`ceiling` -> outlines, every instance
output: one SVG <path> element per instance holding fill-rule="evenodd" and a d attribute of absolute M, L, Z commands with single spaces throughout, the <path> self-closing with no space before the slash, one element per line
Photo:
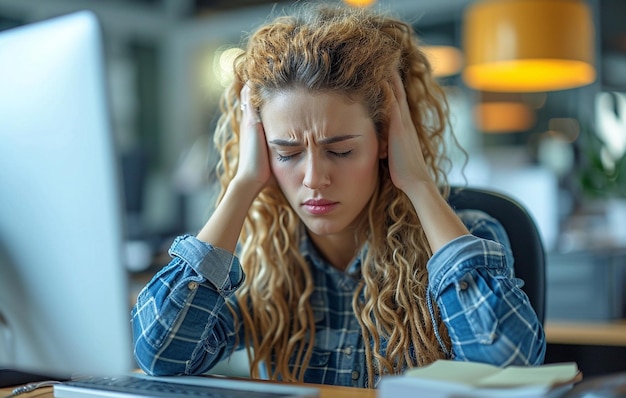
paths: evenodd
<path fill-rule="evenodd" d="M 0 0 L 0 29 L 10 26 L 13 19 L 18 21 L 28 15 L 45 15 L 46 11 L 56 7 L 59 11 L 75 9 L 81 6 L 111 10 L 129 9 L 126 18 L 133 21 L 125 26 L 132 26 L 138 33 L 142 28 L 145 36 L 162 34 L 164 24 L 178 21 L 201 20 L 204 15 L 250 9 L 249 14 L 242 13 L 242 18 L 250 18 L 254 15 L 258 22 L 258 14 L 274 8 L 281 8 L 292 5 L 296 1 L 256 0 L 45 0 Z M 626 0 L 587 0 L 592 7 L 596 16 L 599 50 L 598 74 L 603 90 L 626 92 Z M 422 38 L 444 38 L 460 45 L 460 27 L 463 11 L 473 0 L 377 0 L 376 7 L 388 10 L 412 23 Z M 328 0 L 336 3 L 342 0 Z M 258 10 L 256 16 L 253 10 Z"/>
<path fill-rule="evenodd" d="M 626 92 L 626 0 L 587 0 L 594 11 L 598 27 L 599 59 L 599 76 L 603 89 Z M 473 0 L 378 0 L 376 6 L 384 9 L 388 9 L 414 23 L 419 34 L 423 36 L 440 38 L 444 36 L 459 43 L 459 32 L 463 11 Z M 188 12 L 197 15 L 235 9 L 245 7 L 274 4 L 281 5 L 291 5 L 294 1 L 256 0 L 190 0 Z M 164 0 L 134 0 L 154 4 L 162 3 Z"/>
<path fill-rule="evenodd" d="M 596 16 L 599 48 L 599 75 L 603 89 L 611 91 L 619 91 L 626 92 L 626 0 L 588 0 Z M 458 41 L 460 23 L 462 18 L 463 9 L 474 0 L 378 0 L 377 5 L 384 9 L 388 8 L 414 23 L 419 34 L 427 36 L 447 36 Z M 278 2 L 269 0 L 193 0 L 193 10 L 198 13 L 220 10 L 233 9 L 252 5 L 269 4 L 292 4 L 293 1 Z M 156 2 L 156 0 L 142 0 L 147 1 Z"/>
<path fill-rule="evenodd" d="M 626 92 L 626 1 L 622 0 L 599 0 L 600 40 L 600 55 L 601 77 L 603 88 L 607 90 Z"/>

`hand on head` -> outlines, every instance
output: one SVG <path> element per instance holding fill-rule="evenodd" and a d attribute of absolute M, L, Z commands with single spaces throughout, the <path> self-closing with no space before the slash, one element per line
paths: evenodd
<path fill-rule="evenodd" d="M 394 94 L 390 104 L 389 115 L 388 146 L 388 159 L 391 178 L 395 186 L 406 192 L 407 187 L 421 181 L 432 182 L 420 145 L 420 139 L 412 120 L 404 86 L 400 75 L 396 71 L 390 84 Z"/>
<path fill-rule="evenodd" d="M 246 83 L 241 90 L 240 95 L 241 107 L 242 115 L 240 128 L 239 163 L 236 176 L 235 178 L 258 187 L 259 191 L 269 184 L 273 176 L 270 166 L 266 140 L 263 126 L 257 111 L 250 103 L 250 88 Z"/>

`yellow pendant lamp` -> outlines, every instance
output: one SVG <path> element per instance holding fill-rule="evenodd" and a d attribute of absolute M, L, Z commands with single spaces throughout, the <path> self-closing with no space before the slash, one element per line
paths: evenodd
<path fill-rule="evenodd" d="M 433 75 L 436 77 L 445 77 L 457 74 L 461 71 L 463 63 L 463 56 L 460 50 L 454 46 L 446 45 L 423 45 L 421 48 L 430 62 L 433 69 Z"/>
<path fill-rule="evenodd" d="M 503 133 L 522 132 L 527 131 L 532 128 L 536 118 L 534 110 L 527 104 L 522 102 L 506 101 L 497 102 L 483 102 L 474 106 L 474 123 L 478 131 L 485 133 Z"/>
<path fill-rule="evenodd" d="M 363 8 L 371 6 L 375 3 L 376 3 L 376 0 L 344 0 L 344 4 L 345 3 L 350 6 L 357 7 L 363 7 Z"/>
<path fill-rule="evenodd" d="M 461 75 L 467 85 L 476 90 L 500 92 L 532 92 L 562 90 L 587 85 L 595 81 L 594 54 L 595 33 L 590 8 L 583 0 L 480 0 L 467 7 L 463 21 L 463 43 L 466 65 Z"/>

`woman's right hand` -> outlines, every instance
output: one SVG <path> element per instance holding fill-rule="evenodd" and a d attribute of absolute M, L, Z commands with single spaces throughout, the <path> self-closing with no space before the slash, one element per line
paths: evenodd
<path fill-rule="evenodd" d="M 239 158 L 239 163 L 236 175 L 233 181 L 244 182 L 247 186 L 256 188 L 258 194 L 272 179 L 273 175 L 271 171 L 267 146 L 264 130 L 258 111 L 250 104 L 250 87 L 244 84 L 240 93 L 240 97 L 242 116 L 240 127 Z"/>
<path fill-rule="evenodd" d="M 265 133 L 260 118 L 250 102 L 250 88 L 245 84 L 240 93 L 240 98 L 242 106 L 242 115 L 239 136 L 239 165 L 235 176 L 227 188 L 224 196 L 209 219 L 197 235 L 198 239 L 231 252 L 235 251 L 239 236 L 250 206 L 261 190 L 274 180 L 270 165 Z"/>

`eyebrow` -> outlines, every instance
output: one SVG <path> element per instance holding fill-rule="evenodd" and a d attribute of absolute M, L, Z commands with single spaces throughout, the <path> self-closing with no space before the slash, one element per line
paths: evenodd
<path fill-rule="evenodd" d="M 322 145 L 327 145 L 339 142 L 347 141 L 348 140 L 359 137 L 359 135 L 341 135 L 339 136 L 335 136 L 321 139 L 317 142 Z M 293 147 L 300 146 L 302 142 L 292 140 L 282 139 L 274 139 L 269 141 L 269 143 L 274 145 L 286 147 Z"/>

